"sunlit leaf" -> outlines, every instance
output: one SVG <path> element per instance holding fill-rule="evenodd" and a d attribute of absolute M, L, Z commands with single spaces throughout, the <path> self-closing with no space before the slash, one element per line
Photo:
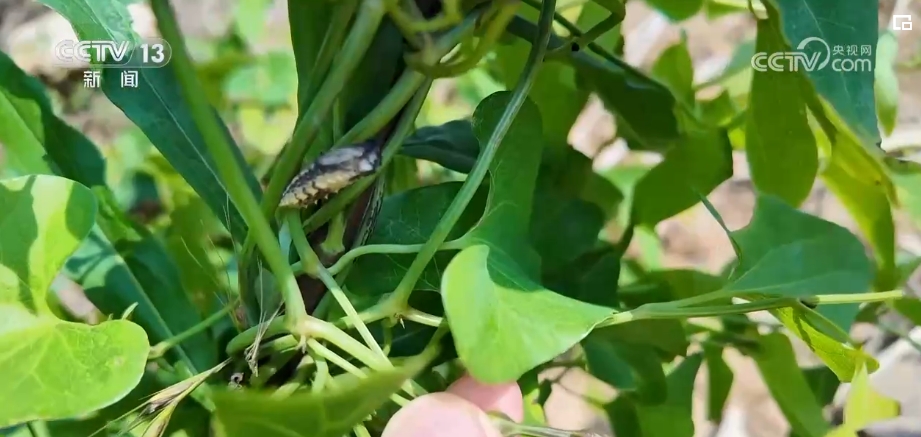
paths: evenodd
<path fill-rule="evenodd" d="M 5 352 L 0 361 L 0 371 L 10 383 L 0 386 L 0 398 L 17 401 L 0 404 L 0 428 L 32 420 L 48 420 L 72 417 L 110 405 L 129 393 L 139 381 L 144 370 L 149 348 L 146 334 L 141 327 L 124 320 L 110 321 L 94 326 L 62 321 L 51 312 L 46 299 L 51 282 L 65 261 L 92 229 L 96 211 L 95 198 L 89 189 L 72 181 L 55 176 L 27 176 L 3 181 L 0 185 L 0 203 L 7 206 L 0 218 L 0 347 Z"/>

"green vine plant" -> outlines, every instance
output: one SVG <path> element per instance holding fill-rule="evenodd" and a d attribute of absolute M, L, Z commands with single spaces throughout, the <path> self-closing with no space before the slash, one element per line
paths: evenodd
<path fill-rule="evenodd" d="M 920 261 L 897 252 L 894 216 L 921 184 L 921 166 L 879 148 L 880 125 L 888 135 L 894 126 L 892 36 L 877 28 L 875 4 L 864 2 L 838 15 L 820 0 L 744 2 L 647 2 L 678 24 L 698 14 L 748 14 L 757 19 L 757 35 L 747 51 L 781 53 L 818 34 L 830 45 L 859 43 L 879 51 L 873 71 L 763 71 L 732 65 L 705 85 L 722 89 L 717 98 L 700 99 L 686 38 L 665 49 L 648 72 L 623 61 L 625 1 L 485 0 L 288 0 L 293 84 L 264 113 L 290 108 L 292 124 L 274 152 L 255 152 L 230 132 L 225 122 L 253 101 L 227 97 L 267 98 L 259 64 L 229 65 L 252 54 L 195 63 L 168 0 L 148 1 L 171 58 L 162 68 L 137 68 L 138 87 L 119 87 L 120 72 L 140 65 L 139 51 L 124 64 L 93 62 L 104 93 L 157 151 L 131 165 L 119 161 L 56 115 L 44 85 L 0 51 L 0 139 L 6 156 L 0 188 L 0 371 L 0 434 L 14 436 L 132 435 L 361 437 L 382 435 L 391 420 L 461 381 L 514 388 L 524 407 L 522 418 L 483 408 L 475 413 L 503 436 L 601 436 L 586 430 L 560 430 L 549 425 L 543 408 L 556 383 L 540 376 L 550 368 L 581 369 L 618 391 L 614 400 L 600 403 L 616 436 L 691 437 L 693 383 L 701 366 L 708 366 L 708 420 L 719 425 L 734 377 L 722 354 L 732 348 L 752 358 L 796 436 L 854 436 L 867 425 L 899 415 L 898 403 L 874 391 L 867 380 L 880 364 L 848 335 L 852 324 L 895 312 L 921 324 L 921 303 L 904 292 L 907 275 Z M 700 204 L 721 226 L 736 258 L 720 272 L 667 268 L 648 254 L 660 250 L 656 225 Z M 659 164 L 594 170 L 591 161 L 568 145 L 567 135 L 592 94 L 616 117 L 617 134 L 633 150 L 660 154 Z M 124 1 L 42 0 L 69 20 L 80 40 L 124 40 L 141 50 Z M 707 197 L 733 175 L 733 151 L 746 152 L 756 200 L 751 222 L 731 230 Z M 441 124 L 429 122 L 435 86 L 446 80 L 466 90 L 473 112 Z M 799 208 L 816 185 L 823 184 L 852 214 L 859 234 Z M 118 185 L 147 180 L 164 208 L 154 220 L 140 220 Z M 103 317 L 100 322 L 84 321 L 60 300 L 55 277 L 72 280 Z M 834 423 L 822 413 L 840 383 L 852 384 L 843 423 Z M 235 41 L 247 38 L 256 2 L 239 2 Z M 824 366 L 800 370 L 791 341 L 802 341 Z M 239 71 L 241 91 L 223 92 L 215 71 Z M 745 315 L 766 310 L 778 322 L 770 326 Z"/>

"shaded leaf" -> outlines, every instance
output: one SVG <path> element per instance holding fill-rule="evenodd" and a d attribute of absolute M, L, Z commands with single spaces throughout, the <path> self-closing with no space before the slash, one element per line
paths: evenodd
<path fill-rule="evenodd" d="M 418 129 L 403 142 L 400 153 L 413 158 L 431 161 L 451 170 L 467 174 L 472 168 L 479 154 L 479 144 L 469 120 L 454 120 L 438 126 L 427 126 Z"/>
<path fill-rule="evenodd" d="M 703 355 L 699 353 L 690 356 L 680 362 L 667 376 L 667 397 L 664 403 L 652 405 L 642 402 L 636 404 L 637 417 L 644 437 L 691 437 L 694 433 L 694 424 L 691 417 L 693 388 L 695 379 L 703 359 Z"/>
<path fill-rule="evenodd" d="M 723 417 L 723 411 L 731 389 L 734 378 L 732 370 L 727 364 L 723 358 L 723 349 L 713 346 L 703 345 L 703 351 L 707 368 L 707 380 L 708 384 L 707 395 L 707 417 L 711 422 L 720 423 Z"/>
<path fill-rule="evenodd" d="M 731 147 L 725 132 L 721 130 L 713 131 L 693 131 L 688 133 L 675 148 L 668 152 L 664 160 L 650 170 L 637 182 L 632 202 L 632 213 L 635 224 L 652 226 L 689 208 L 698 203 L 701 195 L 706 195 L 732 175 Z"/>
<path fill-rule="evenodd" d="M 630 137 L 636 139 L 646 148 L 656 150 L 664 150 L 671 146 L 679 136 L 677 119 L 675 115 L 675 99 L 666 87 L 619 59 L 602 59 L 584 51 L 580 51 L 567 56 L 566 61 L 576 68 L 579 80 L 584 82 L 590 90 L 598 93 L 608 109 L 620 116 L 618 128 L 631 133 Z M 509 22 L 508 31 L 516 36 L 530 41 L 536 33 L 536 25 L 519 16 Z M 552 50 L 566 43 L 563 39 L 555 35 L 551 35 L 549 46 Z"/>
<path fill-rule="evenodd" d="M 640 320 L 609 326 L 596 330 L 594 335 L 617 340 L 624 343 L 649 345 L 657 348 L 671 356 L 685 355 L 689 345 L 686 333 L 681 321 L 676 319 L 652 319 L 650 320 Z"/>
<path fill-rule="evenodd" d="M 7 206 L 0 221 L 0 347 L 5 353 L 0 360 L 0 369 L 8 380 L 17 382 L 1 386 L 0 396 L 18 401 L 4 403 L 0 408 L 0 427 L 35 420 L 48 420 L 72 417 L 110 405 L 129 393 L 140 380 L 145 366 L 149 347 L 146 334 L 139 326 L 124 320 L 110 321 L 94 326 L 62 321 L 53 315 L 46 300 L 48 289 L 57 272 L 92 228 L 96 212 L 95 198 L 89 189 L 72 181 L 54 176 L 27 176 L 3 181 L 0 185 L 0 203 Z"/>
<path fill-rule="evenodd" d="M 793 349 L 787 337 L 779 333 L 774 333 L 762 337 L 758 349 L 752 355 L 771 394 L 790 424 L 794 432 L 803 437 L 822 437 L 830 428 L 822 415 L 822 408 L 816 400 L 806 380 L 796 362 Z"/>
<path fill-rule="evenodd" d="M 542 261 L 542 269 L 546 272 L 556 271 L 563 268 L 594 247 L 605 221 L 603 213 L 598 207 L 586 201 L 545 190 L 538 190 L 535 197 L 530 228 L 530 240 Z"/>
<path fill-rule="evenodd" d="M 703 6 L 705 0 L 645 0 L 649 5 L 661 12 L 673 21 L 682 21 L 695 15 Z"/>
<path fill-rule="evenodd" d="M 138 72 L 138 88 L 121 88 L 117 69 L 104 69 L 102 76 L 102 87 L 108 98 L 124 112 L 126 116 L 140 128 L 151 142 L 205 202 L 214 214 L 230 232 L 235 241 L 244 241 L 247 229 L 245 222 L 231 200 L 225 187 L 217 172 L 214 162 L 181 94 L 178 82 L 171 68 L 150 69 L 140 68 Z M 254 176 L 246 164 L 239 149 L 233 145 L 232 150 L 237 163 L 244 171 L 247 186 L 258 199 L 261 195 L 261 190 Z M 226 128 L 221 122 L 228 144 L 235 144 Z M 129 64 L 140 61 L 133 57 Z"/>
<path fill-rule="evenodd" d="M 413 189 L 384 198 L 373 230 L 365 244 L 424 244 L 460 188 L 461 182 L 449 182 Z M 415 254 L 370 254 L 357 259 L 350 270 L 346 284 L 350 292 L 361 295 L 379 295 L 391 292 L 400 281 L 415 258 Z M 442 251 L 437 254 L 415 286 L 421 290 L 439 290 L 442 272 L 457 251 Z M 468 207 L 461 219 L 449 236 L 448 241 L 461 237 L 480 217 L 487 190 L 482 190 Z"/>
<path fill-rule="evenodd" d="M 694 74 L 693 66 L 686 39 L 684 37 L 681 41 L 666 48 L 652 66 L 651 73 L 655 78 L 663 82 L 682 103 L 691 107 L 695 105 Z M 687 3 L 685 0 L 679 3 Z"/>
<path fill-rule="evenodd" d="M 824 407 L 832 403 L 835 395 L 841 383 L 835 373 L 827 367 L 823 366 L 802 369 L 804 375 L 816 399 L 820 406 Z"/>
<path fill-rule="evenodd" d="M 280 399 L 267 393 L 245 390 L 216 392 L 213 396 L 216 407 L 215 416 L 222 435 L 229 437 L 271 436 L 340 437 L 349 433 L 353 426 L 363 421 L 387 401 L 390 395 L 396 392 L 405 381 L 413 377 L 422 370 L 431 356 L 419 356 L 409 360 L 402 366 L 391 370 L 371 373 L 368 378 L 360 380 L 353 378 L 342 379 L 340 386 L 330 391 L 321 393 L 296 393 L 286 398 Z"/>
<path fill-rule="evenodd" d="M 886 163 L 888 172 L 895 186 L 895 188 L 901 208 L 917 226 L 921 226 L 921 190 L 916 189 L 921 185 L 921 164 L 911 161 L 892 158 L 887 158 Z"/>
<path fill-rule="evenodd" d="M 769 68 L 764 71 L 754 71 L 749 100 L 745 135 L 746 139 L 745 149 L 752 180 L 760 192 L 778 196 L 794 206 L 800 205 L 810 193 L 818 170 L 818 151 L 807 117 L 806 101 L 798 89 L 807 90 L 809 85 L 802 83 L 806 77 L 787 71 L 779 71 Z M 771 54 L 788 51 L 777 20 L 758 20 L 757 53 Z"/>

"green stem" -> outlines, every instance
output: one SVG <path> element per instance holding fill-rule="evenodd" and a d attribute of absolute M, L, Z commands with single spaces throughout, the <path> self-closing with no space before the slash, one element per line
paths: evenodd
<path fill-rule="evenodd" d="M 317 341 L 313 339 L 308 339 L 307 344 L 311 351 L 346 371 L 360 378 L 367 378 L 367 374 L 363 371 Z M 406 406 L 409 401 L 401 396 L 395 394 L 390 397 L 393 400 L 401 406 Z"/>
<path fill-rule="evenodd" d="M 577 25 L 571 22 L 558 12 L 555 12 L 553 19 L 569 32 L 572 37 L 580 38 L 584 36 L 584 33 L 579 29 Z M 620 64 L 621 62 L 618 58 L 597 43 L 591 42 L 587 46 L 591 51 L 608 61 Z M 522 0 L 522 2 L 536 9 L 540 9 L 542 4 L 540 0 Z M 554 50 L 564 46 L 561 40 L 553 49 Z"/>
<path fill-rule="evenodd" d="M 314 142 L 321 127 L 328 117 L 334 104 L 371 44 L 384 16 L 382 0 L 362 0 L 360 9 L 352 29 L 338 53 L 338 56 L 324 82 L 301 119 L 297 123 L 289 144 L 283 150 L 278 160 L 278 165 L 273 174 L 266 189 L 261 206 L 262 215 L 267 219 L 272 218 L 286 186 L 295 175 L 304 162 L 312 162 L 322 151 L 322 143 Z M 248 272 L 255 236 L 250 232 L 245 241 L 241 253 L 241 271 Z"/>
<path fill-rule="evenodd" d="M 304 329 L 317 337 L 329 342 L 374 370 L 386 370 L 393 367 L 388 359 L 377 354 L 363 345 L 358 341 L 333 325 L 327 322 L 316 319 L 312 319 Z"/>
<path fill-rule="evenodd" d="M 347 316 L 371 350 L 377 353 L 386 360 L 386 356 L 365 324 L 360 319 L 357 312 L 331 274 L 323 265 L 300 228 L 301 224 L 298 210 L 292 210 L 286 214 L 286 220 L 295 247 L 300 257 L 304 272 L 310 276 L 320 279 L 345 312 Z"/>
<path fill-rule="evenodd" d="M 265 216 L 261 213 L 257 200 L 246 184 L 242 169 L 238 167 L 233 155 L 231 147 L 227 142 L 220 125 L 204 94 L 199 91 L 203 88 L 189 58 L 168 0 L 152 0 L 151 6 L 158 23 L 161 35 L 172 46 L 173 54 L 170 64 L 174 70 L 181 86 L 181 92 L 190 109 L 194 121 L 214 161 L 222 180 L 232 200 L 247 223 L 249 229 L 281 287 L 285 304 L 287 320 L 293 324 L 309 317 L 293 275 L 278 246 L 271 228 Z"/>
<path fill-rule="evenodd" d="M 253 326 L 234 337 L 227 345 L 225 349 L 227 355 L 232 356 L 241 353 L 247 348 L 255 342 L 258 337 L 271 337 L 288 332 L 286 322 L 282 319 L 272 319 L 269 323 Z"/>
<path fill-rule="evenodd" d="M 635 309 L 614 314 L 599 325 L 601 327 L 647 319 L 673 319 L 697 317 L 706 317 L 753 312 L 802 305 L 803 301 L 813 304 L 843 304 L 875 302 L 895 299 L 904 296 L 903 292 L 897 291 L 850 294 L 819 295 L 801 298 L 791 297 L 782 297 L 765 299 L 741 304 L 737 304 L 703 307 L 688 307 L 687 301 L 695 299 L 700 303 L 712 300 L 716 293 L 722 293 L 724 298 L 728 292 L 722 291 L 679 301 L 645 304 Z M 711 299 L 699 299 L 709 295 Z M 674 305 L 681 301 L 683 305 Z"/>
<path fill-rule="evenodd" d="M 398 313 L 407 309 L 408 301 L 418 280 L 425 268 L 442 245 L 483 182 L 494 157 L 502 141 L 521 107 L 524 103 L 535 80 L 544 56 L 550 36 L 555 0 L 544 0 L 539 21 L 539 30 L 532 44 L 528 59 L 516 85 L 508 104 L 481 153 L 458 193 L 447 209 L 444 215 L 394 291 L 383 304 L 389 309 Z"/>
<path fill-rule="evenodd" d="M 279 159 L 279 164 L 270 180 L 262 201 L 262 213 L 267 218 L 272 217 L 285 188 L 301 167 L 304 162 L 311 162 L 322 152 L 314 141 L 321 127 L 328 117 L 334 103 L 345 87 L 373 40 L 385 14 L 382 0 L 362 0 L 356 19 L 323 85 L 314 98 L 303 118 L 296 126 L 289 145 L 283 151 Z"/>
<path fill-rule="evenodd" d="M 319 393 L 324 390 L 330 377 L 329 367 L 326 359 L 319 356 L 318 355 L 316 360 L 317 368 L 311 390 L 312 393 Z"/>
<path fill-rule="evenodd" d="M 409 321 L 412 321 L 421 324 L 434 327 L 441 327 L 444 318 L 422 312 L 418 310 L 410 308 L 403 313 L 403 318 Z"/>
<path fill-rule="evenodd" d="M 311 367 L 315 365 L 317 369 L 316 373 L 319 377 L 325 367 L 328 375 L 328 367 L 325 360 L 318 360 L 309 355 L 305 355 L 298 364 L 294 376 L 278 388 L 271 396 L 279 399 L 288 397 L 299 389 L 310 376 Z"/>
<path fill-rule="evenodd" d="M 404 254 L 417 253 L 423 248 L 424 244 L 409 244 L 405 245 L 395 244 L 374 244 L 372 245 L 360 246 L 347 252 L 340 257 L 339 260 L 327 269 L 333 275 L 337 275 L 347 267 L 357 258 L 365 255 L 374 254 Z M 446 242 L 438 250 L 459 250 L 464 248 L 468 243 L 462 238 Z M 301 270 L 301 260 L 291 265 L 292 270 Z"/>
<path fill-rule="evenodd" d="M 455 63 L 430 65 L 418 62 L 410 65 L 429 76 L 435 78 L 451 77 L 460 75 L 476 67 L 482 58 L 488 54 L 505 31 L 507 25 L 515 15 L 519 5 L 517 1 L 503 4 L 495 3 L 498 9 L 488 24 L 483 35 L 469 57 Z"/>
<path fill-rule="evenodd" d="M 407 69 L 388 93 L 374 109 L 348 131 L 335 144 L 339 146 L 357 143 L 370 138 L 382 129 L 393 117 L 397 112 L 407 104 L 416 92 L 426 81 L 426 76 L 418 71 Z M 463 37 L 474 29 L 477 19 L 481 16 L 485 9 L 480 8 L 472 12 L 458 25 L 446 33 L 435 42 L 432 54 L 432 58 L 439 59 L 447 54 L 460 42 Z"/>
<path fill-rule="evenodd" d="M 326 77 L 335 56 L 342 46 L 342 42 L 348 30 L 350 21 L 355 14 L 358 2 L 354 0 L 346 0 L 339 3 L 335 9 L 331 18 L 331 23 L 327 31 L 315 61 L 311 67 L 311 76 L 306 90 L 303 95 L 304 101 L 299 102 L 299 108 L 309 108 L 309 101 L 313 99 Z M 301 115 L 306 115 L 306 111 Z"/>
<path fill-rule="evenodd" d="M 170 349 L 178 345 L 184 341 L 210 328 L 237 308 L 239 301 L 235 302 L 226 306 L 226 307 L 186 330 L 170 338 L 166 339 L 151 347 L 149 354 L 148 360 L 160 358 Z"/>
<path fill-rule="evenodd" d="M 371 437 L 371 434 L 363 424 L 358 424 L 353 427 L 353 431 L 356 437 Z"/>

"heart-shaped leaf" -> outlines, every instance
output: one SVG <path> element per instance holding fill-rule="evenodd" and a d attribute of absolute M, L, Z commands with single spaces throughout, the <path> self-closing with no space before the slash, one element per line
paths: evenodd
<path fill-rule="evenodd" d="M 529 370 L 561 353 L 584 338 L 595 325 L 611 313 L 610 309 L 577 301 L 547 289 L 537 282 L 540 260 L 528 242 L 528 231 L 543 142 L 540 113 L 534 104 L 526 100 L 508 130 L 490 166 L 490 188 L 486 209 L 481 220 L 464 238 L 470 245 L 453 258 L 442 276 L 441 289 L 446 316 L 451 328 L 458 354 L 473 376 L 484 382 L 505 382 L 516 379 Z M 487 144 L 502 117 L 511 96 L 510 92 L 498 92 L 483 100 L 473 115 L 474 130 L 481 146 Z"/>
<path fill-rule="evenodd" d="M 81 133 L 56 116 L 40 83 L 17 67 L 6 55 L 0 52 L 0 100 L 6 100 L 5 108 L 0 110 L 0 117 L 9 123 L 0 132 L 0 142 L 7 146 L 8 156 L 20 172 L 27 174 L 56 174 L 77 182 L 93 190 L 98 205 L 97 224 L 65 266 L 65 272 L 82 286 L 89 300 L 104 314 L 121 314 L 132 305 L 137 305 L 132 318 L 147 331 L 152 342 L 164 340 L 198 323 L 202 319 L 179 282 L 177 268 L 156 237 L 145 228 L 130 222 L 106 184 L 107 163 L 95 145 Z M 188 357 L 189 364 L 202 369 L 216 362 L 216 351 L 206 333 L 193 336 L 171 351 L 169 355 Z M 201 218 L 195 216 L 196 236 L 200 238 Z M 182 254 L 189 250 L 188 241 L 183 241 Z"/>
<path fill-rule="evenodd" d="M 859 240 L 845 228 L 795 209 L 776 197 L 768 195 L 760 195 L 757 200 L 753 218 L 749 225 L 730 234 L 741 252 L 740 260 L 725 289 L 735 291 L 741 294 L 757 294 L 798 297 L 820 294 L 859 293 L 870 291 L 872 281 L 872 267 Z"/>
<path fill-rule="evenodd" d="M 719 214 L 707 203 L 707 207 L 730 237 L 739 260 L 724 289 L 755 299 L 765 295 L 804 296 L 826 293 L 866 292 L 872 277 L 868 260 L 859 241 L 847 230 L 837 225 L 799 211 L 774 196 L 758 195 L 754 216 L 748 227 L 734 232 L 729 231 Z M 803 306 L 776 309 L 771 312 L 793 333 L 804 341 L 843 382 L 849 380 L 855 372 L 855 363 L 862 359 L 873 369 L 878 365 L 872 358 L 853 346 L 845 333 L 857 312 L 820 309 L 821 314 Z M 834 318 L 834 322 L 825 317 L 825 313 Z"/>
<path fill-rule="evenodd" d="M 89 189 L 70 180 L 53 176 L 27 176 L 0 182 L 0 202 L 5 208 L 0 219 L 0 350 L 4 351 L 0 361 L 0 372 L 9 383 L 0 385 L 0 398 L 14 401 L 0 404 L 0 427 L 32 420 L 48 420 L 72 417 L 110 405 L 126 395 L 141 380 L 149 348 L 146 333 L 139 326 L 124 320 L 108 321 L 94 327 L 60 320 L 52 313 L 46 300 L 48 289 L 57 272 L 92 229 L 96 212 L 95 198 Z"/>
<path fill-rule="evenodd" d="M 269 393 L 249 391 L 226 391 L 216 392 L 213 397 L 216 408 L 217 423 L 226 437 L 248 437 L 252 436 L 273 437 L 340 437 L 348 434 L 354 426 L 362 422 L 388 400 L 389 396 L 397 391 L 405 381 L 417 375 L 431 359 L 433 354 L 424 354 L 409 359 L 400 367 L 390 370 L 372 373 L 365 380 L 352 377 L 337 378 L 339 386 L 328 392 L 316 393 L 298 393 L 282 399 L 276 397 Z"/>
<path fill-rule="evenodd" d="M 529 278 L 516 264 L 515 260 L 497 250 L 493 253 L 488 245 L 475 245 L 465 249 L 455 256 L 444 273 L 442 280 L 442 293 L 446 314 L 459 356 L 475 378 L 486 383 L 500 383 L 515 380 L 529 370 L 559 355 L 580 341 L 600 322 L 612 313 L 611 309 L 574 300 L 546 289 Z"/>

